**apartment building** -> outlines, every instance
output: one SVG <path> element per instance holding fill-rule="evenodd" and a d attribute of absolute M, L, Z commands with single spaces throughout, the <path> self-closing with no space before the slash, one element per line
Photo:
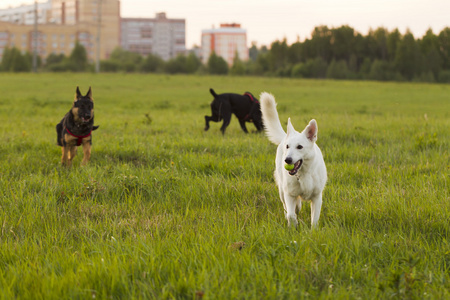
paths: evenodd
<path fill-rule="evenodd" d="M 95 61 L 97 54 L 97 42 L 100 46 L 99 51 L 100 59 L 107 59 L 115 48 L 120 45 L 120 1 L 116 0 L 52 0 L 42 4 L 36 34 L 34 24 L 34 17 L 30 18 L 30 8 L 34 16 L 34 5 L 23 6 L 16 9 L 12 8 L 0 10 L 0 61 L 6 47 L 16 47 L 23 52 L 33 52 L 36 44 L 37 53 L 44 59 L 52 53 L 69 55 L 77 41 L 85 47 L 90 60 Z"/>
<path fill-rule="evenodd" d="M 168 19 L 165 13 L 158 13 L 155 18 L 121 18 L 121 46 L 124 50 L 139 53 L 145 56 L 151 53 L 160 56 L 163 60 L 168 60 L 186 52 L 185 41 L 185 19 Z"/>
<path fill-rule="evenodd" d="M 31 4 L 27 5 L 21 5 L 17 7 L 11 7 L 4 9 L 0 10 L 0 22 L 5 22 L 24 25 L 33 25 L 35 20 L 35 4 Z M 37 3 L 37 19 L 39 24 L 49 23 L 51 16 L 51 2 L 49 1 L 44 3 Z"/>
<path fill-rule="evenodd" d="M 23 5 L 0 10 L 0 61 L 6 47 L 16 47 L 23 52 L 32 52 L 35 48 L 43 60 L 52 53 L 70 55 L 76 41 L 80 42 L 87 50 L 88 57 L 92 62 L 97 58 L 97 42 L 100 46 L 100 59 L 107 59 L 115 48 L 119 46 L 128 51 L 136 52 L 145 56 L 151 53 L 155 54 L 166 60 L 173 58 L 186 52 L 185 39 L 186 34 L 185 19 L 168 19 L 165 13 L 159 13 L 153 18 L 120 18 L 120 0 L 50 0 L 44 3 L 38 3 L 38 27 L 36 35 L 34 31 L 34 5 Z"/>
<path fill-rule="evenodd" d="M 69 55 L 74 47 L 77 40 L 85 46 L 88 56 L 92 61 L 95 57 L 94 49 L 95 37 L 92 33 L 93 29 L 91 26 L 84 24 L 67 26 L 63 26 L 52 24 L 43 24 L 38 26 L 38 30 L 36 35 L 32 26 L 22 25 L 17 25 L 12 23 L 0 22 L 0 61 L 6 47 L 15 47 L 22 51 L 22 53 L 28 52 L 32 53 L 35 48 L 37 53 L 43 60 L 52 53 Z"/>
<path fill-rule="evenodd" d="M 221 24 L 219 29 L 217 28 L 202 30 L 201 46 L 202 50 L 202 59 L 203 63 L 207 63 L 208 60 L 213 51 L 219 56 L 225 59 L 229 66 L 232 66 L 236 53 L 237 53 L 240 60 L 246 61 L 249 57 L 247 45 L 247 35 L 245 29 L 241 28 L 240 24 L 233 23 L 231 24 Z"/>

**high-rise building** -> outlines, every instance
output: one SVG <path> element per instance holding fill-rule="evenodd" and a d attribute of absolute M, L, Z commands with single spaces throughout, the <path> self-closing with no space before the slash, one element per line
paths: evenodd
<path fill-rule="evenodd" d="M 227 63 L 231 66 L 236 55 L 237 54 L 240 60 L 248 60 L 249 54 L 248 54 L 246 30 L 241 28 L 240 24 L 231 23 L 233 24 L 221 24 L 220 28 L 214 29 L 202 30 L 202 37 L 201 41 L 202 53 L 202 62 L 206 64 L 213 51 L 217 55 L 223 57 Z"/>
<path fill-rule="evenodd" d="M 75 45 L 76 41 L 78 41 L 85 46 L 89 59 L 94 61 L 96 53 L 94 53 L 95 33 L 94 28 L 86 24 L 80 24 L 76 26 L 72 25 L 63 26 L 52 24 L 43 24 L 38 26 L 38 30 L 35 35 L 33 26 L 27 25 L 17 25 L 12 23 L 0 22 L 0 61 L 6 47 L 16 47 L 23 53 L 27 52 L 31 53 L 36 50 L 37 54 L 44 60 L 51 54 L 63 54 L 69 56 Z M 101 58 L 106 57 L 106 53 L 102 53 Z"/>
<path fill-rule="evenodd" d="M 12 7 L 0 10 L 0 21 L 24 25 L 30 25 L 34 24 L 35 18 L 35 4 L 30 4 L 28 5 L 21 5 L 17 7 Z M 39 24 L 43 24 L 50 21 L 51 13 L 51 2 L 50 1 L 43 3 L 37 3 L 37 20 Z"/>
<path fill-rule="evenodd" d="M 155 18 L 120 18 L 120 0 L 49 0 L 44 3 L 38 3 L 38 24 L 37 34 L 34 33 L 35 5 L 25 5 L 0 10 L 0 61 L 6 47 L 16 47 L 24 53 L 36 51 L 44 60 L 52 53 L 69 55 L 77 41 L 87 49 L 88 58 L 92 61 L 96 60 L 98 54 L 101 59 L 107 59 L 115 48 L 121 46 L 126 50 L 146 55 L 153 53 L 166 60 L 173 58 L 180 54 L 184 54 L 186 50 L 185 43 L 185 19 L 168 19 L 165 13 L 158 13 Z M 96 47 L 99 42 L 100 48 Z"/>
<path fill-rule="evenodd" d="M 168 19 L 165 13 L 158 13 L 155 18 L 121 18 L 121 47 L 125 50 L 142 54 L 146 56 L 151 53 L 159 56 L 165 60 L 173 58 L 180 54 L 184 54 L 186 50 L 185 45 L 185 19 Z"/>
<path fill-rule="evenodd" d="M 38 19 L 37 34 L 34 33 L 34 5 L 23 6 L 20 10 L 11 8 L 0 10 L 0 60 L 6 47 L 16 47 L 23 52 L 31 52 L 35 50 L 44 60 L 50 53 L 69 55 L 77 41 L 87 49 L 88 58 L 92 61 L 97 58 L 97 48 L 100 59 L 107 59 L 120 42 L 120 0 L 51 0 L 42 4 Z M 96 48 L 98 42 L 100 47 Z"/>

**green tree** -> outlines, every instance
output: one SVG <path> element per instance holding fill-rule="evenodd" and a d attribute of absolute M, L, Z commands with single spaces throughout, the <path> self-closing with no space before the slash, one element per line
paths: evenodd
<path fill-rule="evenodd" d="M 442 68 L 446 70 L 450 70 L 450 27 L 445 27 L 440 33 L 438 37 L 439 43 L 440 54 L 443 61 L 443 63 Z"/>
<path fill-rule="evenodd" d="M 87 71 L 89 66 L 87 54 L 85 47 L 77 41 L 68 59 L 67 64 L 67 70 L 75 71 L 76 72 L 80 72 Z"/>
<path fill-rule="evenodd" d="M 207 63 L 207 68 L 209 73 L 212 74 L 222 75 L 228 73 L 228 65 L 226 61 L 221 57 L 219 56 L 213 51 L 210 56 Z"/>
<path fill-rule="evenodd" d="M 186 66 L 186 60 L 187 62 L 186 56 L 182 55 L 178 55 L 178 56 L 166 62 L 165 67 L 165 71 L 170 74 L 183 73 L 187 73 Z"/>
<path fill-rule="evenodd" d="M 248 74 L 257 75 L 261 75 L 266 73 L 269 71 L 269 67 L 268 56 L 269 51 L 266 46 L 264 46 L 259 49 L 258 55 L 255 62 L 251 61 L 247 62 L 247 72 Z"/>
<path fill-rule="evenodd" d="M 314 59 L 308 59 L 305 63 L 301 63 L 295 64 L 292 68 L 290 73 L 291 77 L 304 78 L 326 78 L 327 72 L 328 67 L 326 62 L 322 57 L 318 57 Z"/>
<path fill-rule="evenodd" d="M 338 61 L 334 60 L 330 63 L 327 69 L 327 78 L 338 79 L 346 79 L 348 76 L 349 72 L 348 67 L 346 61 L 342 59 Z"/>
<path fill-rule="evenodd" d="M 66 58 L 64 54 L 58 54 L 52 53 L 47 57 L 46 62 L 46 66 L 54 64 L 57 64 L 63 62 Z"/>
<path fill-rule="evenodd" d="M 8 47 L 7 46 L 4 50 L 2 59 L 0 67 L 0 70 L 4 72 L 10 72 L 12 59 L 13 57 L 13 49 L 11 49 Z"/>
<path fill-rule="evenodd" d="M 127 51 L 119 47 L 118 47 L 113 50 L 109 59 L 117 64 L 120 71 L 129 72 L 134 72 L 138 71 L 141 64 L 143 60 L 143 57 L 138 53 Z"/>
<path fill-rule="evenodd" d="M 388 34 L 386 42 L 388 58 L 389 61 L 392 62 L 394 61 L 396 56 L 398 45 L 399 45 L 402 38 L 402 36 L 398 30 L 399 29 L 396 29 Z"/>
<path fill-rule="evenodd" d="M 332 57 L 332 51 L 330 45 L 331 45 L 332 33 L 330 29 L 326 26 L 318 26 L 320 27 L 315 27 L 311 35 L 312 36 L 310 44 L 311 49 L 308 51 L 312 51 L 314 55 L 309 55 L 309 58 L 315 58 L 319 56 L 327 63 L 331 61 Z"/>
<path fill-rule="evenodd" d="M 356 54 L 352 54 L 349 59 L 348 64 L 348 70 L 353 73 L 357 73 L 358 69 L 358 58 Z"/>
<path fill-rule="evenodd" d="M 395 79 L 395 73 L 393 69 L 393 65 L 388 62 L 383 60 L 378 59 L 373 61 L 371 65 L 369 75 L 368 73 L 368 78 L 372 80 L 385 81 L 391 80 Z"/>
<path fill-rule="evenodd" d="M 439 82 L 444 83 L 450 83 L 450 70 L 443 70 L 439 73 L 438 80 Z"/>
<path fill-rule="evenodd" d="M 309 71 L 310 75 L 310 77 L 315 78 L 325 78 L 326 76 L 328 65 L 327 67 L 327 62 L 321 57 L 317 57 L 317 58 L 309 60 L 306 62 L 306 66 Z"/>
<path fill-rule="evenodd" d="M 287 55 L 288 63 L 292 65 L 294 65 L 303 61 L 303 45 L 301 42 L 297 41 L 288 48 Z"/>
<path fill-rule="evenodd" d="M 284 41 L 277 41 L 272 43 L 269 51 L 268 58 L 269 66 L 269 70 L 273 72 L 277 72 L 277 71 L 285 68 L 288 64 L 288 47 L 286 39 L 282 40 Z"/>
<path fill-rule="evenodd" d="M 233 75 L 244 75 L 245 73 L 245 65 L 239 58 L 238 52 L 236 50 L 235 54 L 232 67 L 230 69 L 230 74 Z"/>
<path fill-rule="evenodd" d="M 101 60 L 100 63 L 100 70 L 103 72 L 116 72 L 120 71 L 121 67 L 120 63 L 112 60 Z"/>
<path fill-rule="evenodd" d="M 294 65 L 291 71 L 291 77 L 298 78 L 304 78 L 309 76 L 307 75 L 309 75 L 305 66 L 305 63 L 298 63 Z"/>
<path fill-rule="evenodd" d="M 363 36 L 359 33 L 358 32 L 355 36 L 355 42 L 354 49 L 355 47 L 355 52 L 353 56 L 355 59 L 355 61 L 350 61 L 349 63 L 349 67 L 354 67 L 355 71 L 354 69 L 353 71 L 357 72 L 363 64 L 365 59 L 368 58 L 370 61 L 370 56 L 366 56 L 365 54 L 366 48 L 366 42 L 364 36 Z M 352 55 L 351 58 L 352 60 Z"/>
<path fill-rule="evenodd" d="M 337 61 L 342 60 L 349 61 L 350 55 L 355 52 L 355 34 L 354 29 L 348 26 L 342 26 L 338 28 L 332 29 L 331 30 L 330 49 L 332 53 L 332 58 Z"/>
<path fill-rule="evenodd" d="M 372 63 L 370 58 L 368 57 L 366 57 L 361 64 L 361 65 L 358 72 L 359 78 L 366 79 L 368 79 Z"/>
<path fill-rule="evenodd" d="M 386 60 L 388 60 L 389 55 L 388 54 L 388 41 L 387 43 L 389 33 L 387 29 L 383 28 L 378 28 L 373 32 L 373 36 L 376 44 L 375 54 L 377 59 Z"/>
<path fill-rule="evenodd" d="M 377 55 L 377 42 L 374 35 L 374 31 L 370 28 L 368 35 L 364 37 L 363 38 L 362 44 L 361 53 L 363 57 L 366 57 L 372 60 L 376 59 Z"/>
<path fill-rule="evenodd" d="M 255 42 L 252 42 L 252 46 L 249 49 L 249 59 L 252 61 L 256 61 L 257 57 L 259 53 L 259 51 Z"/>
<path fill-rule="evenodd" d="M 423 73 L 432 73 L 434 79 L 437 79 L 442 68 L 443 60 L 439 52 L 440 48 L 439 41 L 438 37 L 435 35 L 430 28 L 419 42 L 421 52 L 423 56 Z M 426 75 L 427 81 L 429 82 L 431 77 L 430 75 Z"/>
<path fill-rule="evenodd" d="M 400 73 L 404 77 L 409 80 L 413 79 L 415 76 L 420 74 L 420 54 L 419 49 L 417 43 L 412 34 L 408 31 L 398 45 L 395 60 L 395 64 L 396 68 Z"/>
<path fill-rule="evenodd" d="M 141 65 L 141 71 L 146 72 L 158 72 L 163 70 L 164 68 L 164 64 L 165 64 L 162 58 L 161 58 L 157 55 L 150 53 L 144 60 Z"/>
<path fill-rule="evenodd" d="M 15 47 L 11 48 L 6 47 L 4 51 L 2 60 L 1 65 L 1 70 L 7 72 L 27 72 L 31 71 L 31 55 L 27 54 L 22 55 L 19 49 Z"/>
<path fill-rule="evenodd" d="M 201 61 L 194 52 L 190 52 L 186 59 L 186 72 L 191 74 L 197 72 L 201 66 L 202 65 Z"/>

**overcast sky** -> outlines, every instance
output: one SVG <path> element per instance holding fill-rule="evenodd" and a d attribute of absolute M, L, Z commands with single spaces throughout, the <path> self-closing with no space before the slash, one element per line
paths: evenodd
<path fill-rule="evenodd" d="M 371 28 L 385 27 L 390 30 L 398 28 L 402 34 L 408 29 L 418 38 L 422 37 L 426 31 L 431 27 L 436 35 L 445 27 L 450 27 L 450 0 L 121 0 L 121 17 L 154 17 L 157 12 L 166 12 L 168 18 L 182 18 L 186 20 L 186 47 L 190 48 L 195 44 L 200 45 L 201 35 L 201 30 L 220 26 L 220 23 L 240 23 L 243 28 L 247 30 L 248 45 L 255 41 L 259 45 L 269 45 L 274 41 L 286 38 L 289 44 L 295 42 L 299 37 L 302 42 L 305 38 L 310 38 L 311 33 L 315 26 L 324 25 L 331 27 L 338 27 L 342 25 L 348 25 L 365 36 Z M 33 3 L 33 0 L 0 0 L 0 8 L 4 8 L 22 3 Z"/>

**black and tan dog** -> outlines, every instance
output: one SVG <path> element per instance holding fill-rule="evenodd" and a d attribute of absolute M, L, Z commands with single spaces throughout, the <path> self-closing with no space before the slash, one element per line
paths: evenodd
<path fill-rule="evenodd" d="M 243 95 L 232 93 L 216 94 L 214 90 L 210 88 L 210 93 L 215 97 L 211 104 L 212 116 L 205 116 L 206 125 L 204 130 L 206 131 L 210 128 L 209 123 L 211 121 L 218 122 L 223 119 L 223 123 L 220 130 L 224 134 L 227 127 L 230 123 L 232 114 L 233 112 L 238 119 L 243 132 L 248 133 L 245 123 L 248 122 L 253 122 L 258 132 L 262 131 L 264 129 L 262 119 L 259 100 L 250 93 L 248 91 Z"/>
<path fill-rule="evenodd" d="M 94 105 L 91 87 L 84 97 L 80 92 L 79 87 L 77 87 L 75 99 L 72 108 L 56 126 L 57 136 L 57 144 L 62 147 L 62 156 L 61 161 L 62 165 L 71 166 L 73 158 L 76 154 L 78 146 L 82 145 L 84 156 L 82 161 L 82 165 L 86 164 L 90 161 L 92 138 L 91 133 L 99 127 L 94 125 Z"/>

